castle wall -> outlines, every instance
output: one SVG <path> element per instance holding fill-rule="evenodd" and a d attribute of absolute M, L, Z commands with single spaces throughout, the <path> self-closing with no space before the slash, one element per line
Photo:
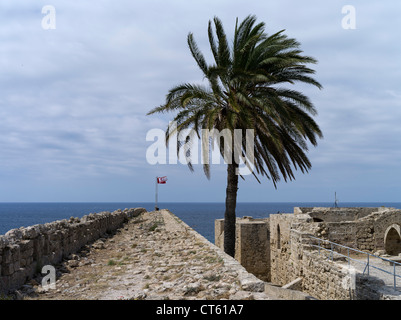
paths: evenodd
<path fill-rule="evenodd" d="M 237 218 L 236 223 L 236 232 L 235 259 L 249 272 L 253 274 L 263 281 L 270 281 L 270 237 L 268 223 L 269 223 L 268 219 Z M 224 251 L 224 219 L 219 219 L 215 221 L 215 245 Z"/>
<path fill-rule="evenodd" d="M 399 236 L 401 236 L 400 232 L 401 220 L 401 210 L 393 209 L 388 211 L 384 214 L 379 213 L 374 215 L 374 219 L 372 222 L 371 229 L 373 229 L 374 236 L 372 240 L 377 251 L 378 250 L 385 250 L 387 241 L 386 237 L 388 231 L 390 227 L 394 227 Z M 401 247 L 401 243 L 398 241 L 398 247 Z"/>
<path fill-rule="evenodd" d="M 349 270 L 327 259 L 323 256 L 321 256 L 312 251 L 304 251 L 300 262 L 302 269 L 303 280 L 302 283 L 302 291 L 306 292 L 317 299 L 324 300 L 348 300 L 352 298 L 354 293 L 352 290 L 352 283 L 353 279 Z"/>
<path fill-rule="evenodd" d="M 291 226 L 294 214 L 274 214 L 269 216 L 270 224 L 270 246 L 271 254 L 270 252 L 271 259 L 270 263 L 271 271 L 271 282 L 278 285 L 284 285 L 297 278 L 297 273 L 294 273 L 294 264 L 292 263 L 290 234 Z"/>
<path fill-rule="evenodd" d="M 326 238 L 339 244 L 348 245 L 355 248 L 355 244 L 361 248 L 375 250 L 372 239 L 372 226 L 374 219 L 361 219 L 353 222 L 347 221 L 343 222 L 317 223 L 307 214 L 298 215 L 294 214 L 274 214 L 269 217 L 270 223 L 271 273 L 271 283 L 282 286 L 302 277 L 301 290 L 313 297 L 322 300 L 379 299 L 383 296 L 379 288 L 383 283 L 374 278 L 355 273 L 353 269 L 328 259 L 323 250 L 319 253 L 317 249 L 311 246 L 309 235 L 321 238 Z M 375 287 L 368 285 L 373 282 L 379 285 Z M 384 224 L 388 223 L 391 219 Z"/>
<path fill-rule="evenodd" d="M 377 290 L 382 283 L 375 287 L 367 284 L 377 281 L 371 277 L 367 279 L 340 264 L 335 261 L 328 260 L 326 256 L 318 253 L 317 249 L 311 246 L 310 236 L 331 241 L 335 243 L 370 253 L 385 249 L 395 254 L 401 253 L 401 210 L 390 208 L 294 208 L 294 214 L 273 214 L 268 217 L 270 262 L 266 261 L 265 265 L 270 268 L 269 277 L 272 284 L 282 286 L 302 278 L 301 289 L 306 293 L 318 299 L 332 300 L 353 299 L 380 299 L 383 295 Z M 243 266 L 248 265 L 247 270 L 252 273 L 252 265 L 256 265 L 259 255 L 259 248 L 268 248 L 261 245 L 259 233 L 251 227 L 249 221 L 238 219 L 237 223 L 236 258 Z M 220 219 L 218 237 L 216 233 L 216 241 L 222 245 L 222 227 L 225 221 Z M 337 252 L 342 251 L 336 246 Z"/>
<path fill-rule="evenodd" d="M 86 215 L 81 218 L 71 218 L 68 220 L 60 220 L 45 224 L 19 228 L 8 231 L 4 236 L 0 236 L 0 293 L 6 293 L 10 290 L 14 290 L 22 285 L 35 274 L 40 273 L 43 265 L 53 265 L 58 263 L 63 259 L 76 252 L 84 246 L 96 240 L 106 233 L 110 233 L 121 227 L 129 218 L 138 215 L 146 210 L 142 208 L 119 210 L 112 212 L 104 212 Z"/>
<path fill-rule="evenodd" d="M 307 214 L 312 218 L 316 220 L 315 222 L 321 221 L 328 222 L 335 222 L 354 221 L 362 218 L 369 215 L 374 212 L 378 210 L 378 208 L 364 207 L 336 207 L 332 208 L 322 207 L 298 207 L 293 210 L 295 214 L 298 212 L 302 213 Z"/>
<path fill-rule="evenodd" d="M 238 236 L 236 251 L 236 259 L 244 266 L 247 271 L 252 273 L 262 280 L 266 281 L 270 281 L 270 252 L 269 231 L 267 223 L 264 221 L 251 221 L 244 223 L 237 224 Z"/>
<path fill-rule="evenodd" d="M 336 221 L 339 219 L 330 219 L 324 218 L 321 214 L 320 216 L 325 221 L 315 223 L 315 236 L 349 247 L 366 252 L 374 253 L 380 250 L 385 250 L 386 237 L 386 233 L 391 225 L 395 225 L 395 229 L 399 229 L 401 225 L 401 210 L 390 208 L 365 208 L 360 214 L 353 208 L 342 208 L 343 213 L 348 209 L 357 217 L 362 217 L 355 220 L 349 221 Z M 335 212 L 334 208 L 328 208 L 332 210 L 331 215 Z M 309 215 L 313 216 L 310 212 Z"/>

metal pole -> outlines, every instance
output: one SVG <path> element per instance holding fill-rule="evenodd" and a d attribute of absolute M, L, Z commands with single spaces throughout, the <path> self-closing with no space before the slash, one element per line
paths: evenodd
<path fill-rule="evenodd" d="M 155 211 L 158 211 L 159 210 L 158 205 L 158 185 L 157 176 L 155 181 L 156 183 L 155 201 Z"/>
<path fill-rule="evenodd" d="M 395 266 L 396 268 L 396 263 L 394 262 L 393 264 L 394 268 L 393 266 L 394 278 L 394 288 L 396 291 L 396 270 Z"/>
<path fill-rule="evenodd" d="M 369 275 L 369 254 L 367 254 L 367 275 Z"/>

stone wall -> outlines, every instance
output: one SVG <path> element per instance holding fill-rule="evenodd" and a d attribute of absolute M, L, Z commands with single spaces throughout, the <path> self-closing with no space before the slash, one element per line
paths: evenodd
<path fill-rule="evenodd" d="M 298 207 L 294 209 L 294 214 L 301 213 L 308 214 L 317 222 L 323 221 L 324 222 L 335 222 L 354 221 L 362 218 L 378 210 L 378 208 L 364 207 L 336 207 L 332 208 L 324 207 Z"/>
<path fill-rule="evenodd" d="M 287 214 L 276 214 L 269 217 L 270 222 L 271 274 L 271 282 L 276 285 L 285 286 L 295 280 L 301 278 L 300 287 L 301 291 L 317 299 L 326 300 L 341 300 L 358 299 L 363 300 L 383 298 L 384 282 L 373 277 L 362 275 L 334 260 L 330 260 L 323 250 L 319 253 L 317 249 L 311 246 L 310 235 L 319 236 L 331 236 L 336 237 L 338 243 L 343 243 L 347 241 L 345 236 L 349 236 L 349 232 L 353 232 L 353 240 L 358 239 L 358 235 L 369 234 L 370 226 L 366 224 L 371 219 L 350 225 L 351 222 L 335 223 L 337 234 L 332 236 L 334 226 L 324 228 L 320 223 L 313 222 L 313 218 L 306 214 L 299 215 Z"/>
<path fill-rule="evenodd" d="M 313 297 L 326 300 L 361 299 L 382 299 L 384 287 L 382 281 L 356 273 L 344 265 L 328 259 L 319 253 L 311 244 L 310 236 L 312 236 L 366 252 L 374 253 L 378 250 L 390 254 L 398 255 L 401 251 L 401 210 L 397 209 L 380 207 L 381 208 L 294 208 L 294 214 L 271 214 L 266 221 L 266 226 L 269 230 L 269 245 L 263 246 L 258 229 L 253 229 L 250 223 L 252 219 L 237 219 L 237 223 L 236 258 L 251 273 L 256 263 L 261 251 L 269 250 L 269 254 L 262 255 L 264 267 L 268 269 L 265 279 L 273 284 L 284 287 L 295 280 L 303 292 Z M 222 247 L 222 227 L 225 221 L 221 219 L 216 225 L 216 245 Z M 262 279 L 264 275 L 257 275 Z"/>
<path fill-rule="evenodd" d="M 352 299 L 354 292 L 352 288 L 354 284 L 350 281 L 353 281 L 350 271 L 334 262 L 327 259 L 313 251 L 304 251 L 301 262 L 303 279 L 302 284 L 302 291 L 306 292 L 317 299 L 324 300 L 347 300 Z"/>
<path fill-rule="evenodd" d="M 0 236 L 0 293 L 4 294 L 19 287 L 36 274 L 41 272 L 43 265 L 53 265 L 60 262 L 71 254 L 76 252 L 84 246 L 96 240 L 106 233 L 111 233 L 122 226 L 130 218 L 137 215 L 147 210 L 143 208 L 136 208 L 134 209 L 117 210 L 113 212 L 104 212 L 86 215 L 81 218 L 73 218 L 56 221 L 49 223 L 9 230 L 5 235 Z"/>
<path fill-rule="evenodd" d="M 235 259 L 240 262 L 243 267 L 249 272 L 253 274 L 263 281 L 270 281 L 270 236 L 268 224 L 268 219 L 255 219 L 248 217 L 237 218 L 236 223 L 236 234 L 235 255 Z M 224 219 L 219 219 L 215 221 L 215 243 L 220 249 L 224 250 Z"/>
<path fill-rule="evenodd" d="M 270 224 L 270 246 L 271 254 L 270 252 L 271 259 L 270 263 L 271 269 L 271 282 L 278 285 L 282 286 L 297 278 L 294 273 L 294 265 L 291 261 L 291 252 L 290 243 L 291 233 L 290 233 L 293 214 L 275 214 L 269 216 Z"/>
<path fill-rule="evenodd" d="M 323 221 L 314 223 L 315 236 L 362 251 L 373 253 L 382 250 L 386 250 L 386 236 L 391 226 L 397 234 L 397 239 L 401 237 L 400 229 L 401 223 L 401 210 L 392 208 L 382 208 L 341 208 L 340 212 L 337 208 L 328 208 L 325 210 L 310 210 L 309 212 L 302 207 L 302 211 L 305 212 L 316 221 L 316 216 Z M 340 216 L 349 217 L 343 221 L 335 216 L 338 212 Z"/>
<path fill-rule="evenodd" d="M 386 210 L 382 209 L 379 213 L 372 214 L 372 219 L 368 219 L 369 217 L 362 219 L 370 228 L 374 234 L 374 236 L 371 241 L 373 243 L 372 246 L 377 250 L 387 250 L 386 245 L 388 241 L 387 237 L 389 232 L 392 228 L 394 230 L 397 236 L 397 241 L 398 251 L 401 246 L 400 240 L 401 236 L 400 228 L 401 224 L 401 210 L 397 209 L 390 208 Z M 394 253 L 388 252 L 390 254 Z"/>

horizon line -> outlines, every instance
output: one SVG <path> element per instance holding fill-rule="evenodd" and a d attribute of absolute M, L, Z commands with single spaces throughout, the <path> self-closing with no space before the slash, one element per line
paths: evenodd
<path fill-rule="evenodd" d="M 80 203 L 84 204 L 85 203 L 106 203 L 110 204 L 115 203 L 139 203 L 154 204 L 154 201 L 0 201 L 0 204 L 23 203 Z M 237 203 L 267 203 L 265 204 L 274 203 L 333 203 L 335 202 L 331 201 L 237 201 Z M 159 203 L 181 203 L 185 204 L 198 203 L 215 203 L 224 204 L 226 201 L 195 201 L 191 202 L 187 201 L 160 201 Z M 337 204 L 346 203 L 401 203 L 401 201 L 342 201 Z"/>

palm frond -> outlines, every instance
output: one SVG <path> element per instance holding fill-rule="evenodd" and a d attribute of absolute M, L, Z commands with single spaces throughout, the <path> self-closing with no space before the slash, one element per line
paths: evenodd
<path fill-rule="evenodd" d="M 189 33 L 187 42 L 192 55 L 197 63 L 199 67 L 206 76 L 208 72 L 208 67 L 205 59 L 203 55 L 199 49 L 195 41 L 192 33 Z"/>
<path fill-rule="evenodd" d="M 253 176 L 260 182 L 258 175 L 264 176 L 276 186 L 280 180 L 288 181 L 295 178 L 294 171 L 308 172 L 312 166 L 307 156 L 309 144 L 316 146 L 318 138 L 324 137 L 313 117 L 317 114 L 316 108 L 307 96 L 293 87 L 298 83 L 309 84 L 321 90 L 322 86 L 314 77 L 315 71 L 307 65 L 318 63 L 316 59 L 310 56 L 304 55 L 297 40 L 286 35 L 284 29 L 270 35 L 265 32 L 265 23 L 258 23 L 255 15 L 249 15 L 242 22 L 236 20 L 233 41 L 230 46 L 221 21 L 217 16 L 208 22 L 208 39 L 214 62 L 209 65 L 197 44 L 192 33 L 188 34 L 187 40 L 190 52 L 207 80 L 207 85 L 184 83 L 171 88 L 166 96 L 165 104 L 152 109 L 148 114 L 175 112 L 176 129 L 166 130 L 167 142 L 178 130 L 193 129 L 191 139 L 202 138 L 201 133 L 203 129 L 229 130 L 233 132 L 239 129 L 244 134 L 235 161 L 243 160 L 244 164 L 250 166 L 251 162 L 254 169 Z M 246 129 L 254 129 L 253 160 L 246 157 L 247 143 L 244 137 Z M 208 160 L 203 166 L 204 174 L 210 179 L 210 164 Z M 220 155 L 224 156 L 225 146 L 219 146 Z M 189 159 L 188 164 L 191 171 L 195 168 Z"/>

